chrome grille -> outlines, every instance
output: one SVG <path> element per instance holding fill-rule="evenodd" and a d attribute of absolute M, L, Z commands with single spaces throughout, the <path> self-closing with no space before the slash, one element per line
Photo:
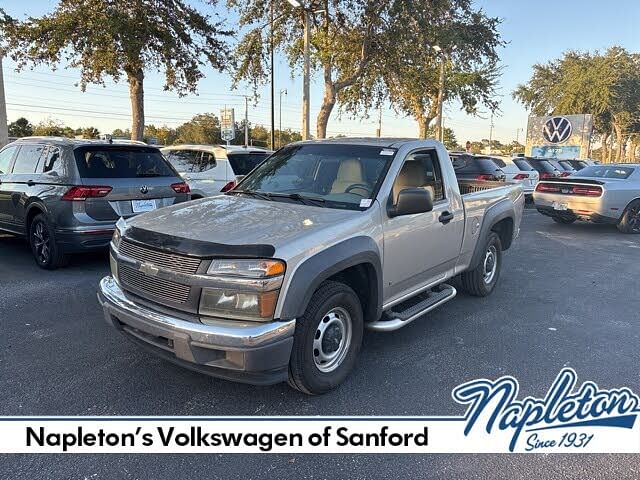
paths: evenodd
<path fill-rule="evenodd" d="M 139 271 L 126 265 L 119 263 L 119 279 L 125 289 L 130 290 L 145 297 L 149 296 L 161 301 L 182 304 L 186 303 L 190 294 L 191 287 L 190 286 L 155 277 L 150 277 Z"/>
<path fill-rule="evenodd" d="M 123 239 L 120 244 L 119 251 L 122 255 L 138 261 L 152 264 L 157 267 L 180 273 L 189 274 L 195 274 L 200 266 L 201 260 L 196 258 L 192 258 L 180 255 L 157 251 L 138 245 Z"/>

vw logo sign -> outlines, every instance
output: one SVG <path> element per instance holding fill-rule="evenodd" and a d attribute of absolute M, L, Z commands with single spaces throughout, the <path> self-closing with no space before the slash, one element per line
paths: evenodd
<path fill-rule="evenodd" d="M 140 192 L 143 194 L 147 194 L 149 190 L 147 186 L 145 185 L 144 185 L 140 188 Z"/>
<path fill-rule="evenodd" d="M 543 126 L 543 137 L 547 142 L 556 144 L 565 142 L 570 138 L 572 131 L 572 127 L 571 123 L 567 118 L 560 116 L 555 116 L 548 119 Z"/>

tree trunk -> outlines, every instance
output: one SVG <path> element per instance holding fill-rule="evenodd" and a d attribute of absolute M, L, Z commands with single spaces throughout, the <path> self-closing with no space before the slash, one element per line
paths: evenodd
<path fill-rule="evenodd" d="M 601 155 L 600 157 L 602 162 L 605 163 L 607 162 L 609 146 L 608 147 L 608 143 L 610 136 L 611 135 L 607 132 L 608 133 L 603 133 L 602 137 L 601 146 Z"/>
<path fill-rule="evenodd" d="M 433 119 L 428 116 L 424 115 L 419 115 L 416 119 L 418 124 L 419 136 L 420 139 L 427 139 L 428 136 L 429 125 Z"/>
<path fill-rule="evenodd" d="M 616 162 L 618 162 L 622 160 L 623 145 L 624 140 L 623 139 L 623 135 L 622 130 L 620 126 L 616 124 L 614 124 L 614 128 L 616 137 L 616 154 L 615 158 Z"/>
<path fill-rule="evenodd" d="M 332 79 L 332 70 L 331 65 L 325 65 L 324 70 L 324 92 L 323 101 L 319 112 L 317 116 L 317 133 L 316 135 L 318 139 L 322 139 L 326 138 L 327 132 L 327 127 L 330 116 L 336 102 L 336 87 Z"/>
<path fill-rule="evenodd" d="M 144 113 L 144 92 L 143 87 L 144 77 L 144 73 L 141 68 L 137 68 L 127 72 L 131 104 L 132 117 L 131 140 L 143 141 L 145 120 Z"/>

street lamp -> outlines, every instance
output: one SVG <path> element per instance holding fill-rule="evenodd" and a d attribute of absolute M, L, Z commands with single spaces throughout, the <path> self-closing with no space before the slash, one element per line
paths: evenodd
<path fill-rule="evenodd" d="M 278 148 L 282 147 L 281 137 L 282 131 L 282 95 L 287 95 L 287 90 L 285 89 L 281 89 L 279 93 L 280 93 L 279 98 L 279 123 L 278 144 Z"/>

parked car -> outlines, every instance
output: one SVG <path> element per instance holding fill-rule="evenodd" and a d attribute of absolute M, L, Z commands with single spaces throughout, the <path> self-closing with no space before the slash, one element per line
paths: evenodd
<path fill-rule="evenodd" d="M 606 164 L 586 167 L 576 174 L 562 179 L 548 179 L 539 183 L 534 194 L 534 201 L 538 211 L 559 223 L 570 224 L 578 220 L 616 224 L 620 231 L 626 233 L 640 233 L 640 164 Z"/>
<path fill-rule="evenodd" d="M 177 145 L 160 149 L 164 155 L 190 186 L 192 193 L 192 198 L 196 199 L 208 196 L 217 195 L 234 187 L 238 180 L 248 173 L 273 152 L 268 150 L 255 147 L 245 148 L 241 146 L 207 145 Z"/>
<path fill-rule="evenodd" d="M 505 181 L 506 175 L 490 157 L 480 156 L 464 153 L 462 154 L 452 153 L 451 158 L 455 173 L 457 178 L 471 180 L 496 181 Z"/>
<path fill-rule="evenodd" d="M 507 182 L 512 182 L 519 183 L 522 185 L 527 201 L 530 201 L 534 190 L 539 180 L 539 173 L 527 163 L 523 161 L 521 167 L 512 160 L 508 158 L 491 157 L 491 159 L 505 174 Z"/>
<path fill-rule="evenodd" d="M 534 169 L 539 172 L 539 179 L 542 180 L 552 178 L 560 178 L 568 175 L 564 169 L 559 167 L 555 165 L 550 161 L 546 158 L 528 157 L 523 157 L 522 159 L 518 159 L 518 162 L 524 161 L 530 165 Z"/>
<path fill-rule="evenodd" d="M 567 162 L 563 163 L 559 160 L 555 159 L 548 159 L 548 162 L 561 172 L 562 177 L 571 175 L 577 171 L 571 164 Z"/>
<path fill-rule="evenodd" d="M 42 268 L 53 269 L 65 264 L 69 254 L 108 246 L 119 217 L 129 218 L 139 213 L 189 200 L 189 188 L 156 148 L 134 144 L 114 144 L 102 141 L 75 140 L 53 137 L 26 137 L 17 140 L 0 150 L 0 230 L 24 236 L 29 240 L 36 263 Z"/>
<path fill-rule="evenodd" d="M 354 366 L 361 345 L 364 327 L 379 331 L 398 330 L 454 297 L 457 291 L 446 280 L 459 275 L 462 288 L 475 296 L 487 296 L 497 285 L 504 253 L 517 237 L 523 213 L 524 197 L 521 185 L 457 179 L 443 144 L 430 140 L 338 139 L 292 143 L 272 155 L 225 195 L 198 200 L 119 222 L 111 246 L 112 275 L 100 281 L 99 296 L 107 322 L 132 340 L 167 359 L 203 373 L 258 384 L 269 384 L 283 381 L 308 394 L 321 394 L 340 384 Z"/>
<path fill-rule="evenodd" d="M 564 166 L 569 166 L 575 170 L 575 171 L 579 171 L 586 167 L 591 165 L 595 165 L 595 162 L 587 159 L 584 160 L 573 159 L 569 160 L 559 160 L 560 164 Z"/>

